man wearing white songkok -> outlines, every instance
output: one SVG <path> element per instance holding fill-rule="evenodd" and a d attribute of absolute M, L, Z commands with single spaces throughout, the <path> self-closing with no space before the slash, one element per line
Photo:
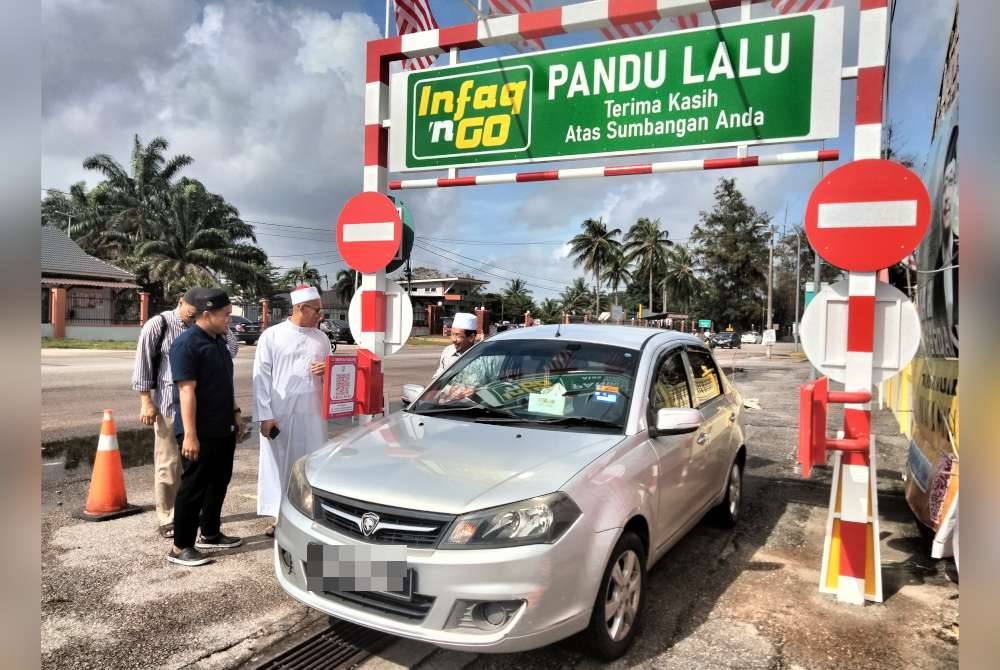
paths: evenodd
<path fill-rule="evenodd" d="M 290 468 L 296 460 L 321 447 L 327 441 L 327 426 L 323 416 L 323 377 L 326 358 L 331 352 L 329 338 L 317 328 L 323 317 L 320 295 L 316 287 L 300 286 L 291 292 L 292 314 L 287 320 L 264 331 L 257 344 L 253 372 L 253 382 L 257 419 L 261 425 L 257 509 L 258 515 L 277 517 L 282 495 L 287 485 Z M 267 535 L 273 535 L 274 524 L 267 529 Z M 272 431 L 278 432 L 272 439 Z"/>
<path fill-rule="evenodd" d="M 439 365 L 434 377 L 436 379 L 475 344 L 477 332 L 477 317 L 469 313 L 456 313 L 453 318 L 450 335 L 452 344 L 446 347 L 442 353 L 439 361 Z"/>

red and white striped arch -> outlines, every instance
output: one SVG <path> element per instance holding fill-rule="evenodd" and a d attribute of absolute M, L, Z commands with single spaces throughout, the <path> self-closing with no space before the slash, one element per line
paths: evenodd
<path fill-rule="evenodd" d="M 840 601 L 860 604 L 867 600 L 881 602 L 883 598 L 880 559 L 875 442 L 871 432 L 871 408 L 869 402 L 844 405 L 844 436 L 848 438 L 866 436 L 871 439 L 868 453 L 849 453 L 835 458 L 831 502 L 839 485 L 841 500 L 840 518 L 835 519 L 834 504 L 830 506 L 820 582 L 821 591 L 835 593 Z M 885 70 L 888 30 L 888 0 L 860 0 L 860 10 L 854 160 L 881 158 L 884 103 Z M 849 272 L 848 322 L 845 391 L 871 391 L 875 325 L 875 299 L 877 272 Z M 839 523 L 839 572 L 836 589 L 828 587 L 834 520 Z M 873 553 L 875 592 L 865 592 L 865 567 L 869 551 Z"/>

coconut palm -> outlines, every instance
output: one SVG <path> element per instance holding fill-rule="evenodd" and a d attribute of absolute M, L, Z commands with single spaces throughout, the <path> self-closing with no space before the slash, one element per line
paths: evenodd
<path fill-rule="evenodd" d="M 618 286 L 627 284 L 632 279 L 632 274 L 629 267 L 629 263 L 621 247 L 619 245 L 605 267 L 602 278 L 604 282 L 611 285 L 615 307 L 619 305 Z"/>
<path fill-rule="evenodd" d="M 620 229 L 609 230 L 601 218 L 596 219 L 588 218 L 581 225 L 582 232 L 570 240 L 570 251 L 575 267 L 583 266 L 585 270 L 593 273 L 595 285 L 594 290 L 595 300 L 594 304 L 595 316 L 600 313 L 600 286 L 602 278 L 602 268 L 610 263 L 620 247 L 620 242 L 616 239 L 621 233 Z"/>
<path fill-rule="evenodd" d="M 667 247 L 673 244 L 668 238 L 669 233 L 659 228 L 659 219 L 651 220 L 643 216 L 631 227 L 625 237 L 624 251 L 628 262 L 636 265 L 636 274 L 648 274 L 649 308 L 653 312 L 653 279 L 654 271 L 663 266 Z"/>
<path fill-rule="evenodd" d="M 563 311 L 571 314 L 580 313 L 588 311 L 591 305 L 591 297 L 585 279 L 578 277 L 560 295 Z"/>
<path fill-rule="evenodd" d="M 665 289 L 670 295 L 685 311 L 689 311 L 691 300 L 699 290 L 701 282 L 695 273 L 694 260 L 688 249 L 683 246 L 674 246 L 669 251 L 666 256 L 664 281 L 662 282 Z"/>
<path fill-rule="evenodd" d="M 316 287 L 317 289 L 321 288 L 321 281 L 322 277 L 317 268 L 309 266 L 308 262 L 304 261 L 301 266 L 290 269 L 283 274 L 283 282 L 290 286 L 307 285 Z"/>
<path fill-rule="evenodd" d="M 135 134 L 129 172 L 108 154 L 94 154 L 83 161 L 83 168 L 100 172 L 105 178 L 104 183 L 108 191 L 108 212 L 107 225 L 123 235 L 134 244 L 160 239 L 163 231 L 157 229 L 157 223 L 170 216 L 167 212 L 170 208 L 169 200 L 172 183 L 182 169 L 192 163 L 193 159 L 189 155 L 180 154 L 168 159 L 165 155 L 169 143 L 163 137 L 154 137 L 145 147 Z"/>
<path fill-rule="evenodd" d="M 357 286 L 357 272 L 353 270 L 349 270 L 345 269 L 338 272 L 335 279 L 334 292 L 339 301 L 345 304 L 349 303 L 353 297 Z"/>
<path fill-rule="evenodd" d="M 238 212 L 220 197 L 207 192 L 199 182 L 189 181 L 172 188 L 168 208 L 157 213 L 153 223 L 162 233 L 162 238 L 141 243 L 135 250 L 138 268 L 148 272 L 151 280 L 162 283 L 165 298 L 193 285 L 221 285 L 221 275 L 231 278 L 251 275 L 266 266 L 267 258 L 263 251 L 250 242 L 254 240 L 251 228 L 238 219 Z"/>
<path fill-rule="evenodd" d="M 533 301 L 531 297 L 531 291 L 522 279 L 516 278 L 510 280 L 508 286 L 502 290 L 503 305 L 511 310 L 511 314 L 516 315 L 523 315 L 524 312 L 530 310 L 533 305 Z"/>
<path fill-rule="evenodd" d="M 561 322 L 561 313 L 562 309 L 559 301 L 551 298 L 547 298 L 538 305 L 538 316 L 544 323 L 557 323 Z"/>

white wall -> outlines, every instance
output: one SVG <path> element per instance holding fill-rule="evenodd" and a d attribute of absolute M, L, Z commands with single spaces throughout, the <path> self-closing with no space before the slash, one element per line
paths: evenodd
<path fill-rule="evenodd" d="M 46 338 L 51 338 L 53 333 L 52 325 L 49 323 L 41 323 L 41 337 Z"/>
<path fill-rule="evenodd" d="M 72 339 L 97 340 L 130 341 L 137 341 L 141 330 L 138 325 L 132 326 L 88 326 L 66 325 L 66 337 Z"/>

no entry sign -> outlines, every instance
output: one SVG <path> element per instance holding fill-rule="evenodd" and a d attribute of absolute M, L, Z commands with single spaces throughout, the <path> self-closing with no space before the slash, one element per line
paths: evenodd
<path fill-rule="evenodd" d="M 809 242 L 820 255 L 834 266 L 850 271 L 877 271 L 899 262 L 914 250 L 926 232 L 930 218 L 930 201 L 926 188 L 915 173 L 895 162 L 881 159 L 867 159 L 853 162 L 836 169 L 817 185 L 811 195 L 806 208 L 805 227 Z"/>
<path fill-rule="evenodd" d="M 392 261 L 400 246 L 402 238 L 402 224 L 395 204 L 384 194 L 373 192 L 364 192 L 353 197 L 344 205 L 337 222 L 337 245 L 339 253 L 350 268 L 363 273 L 373 273 L 384 269 Z"/>

